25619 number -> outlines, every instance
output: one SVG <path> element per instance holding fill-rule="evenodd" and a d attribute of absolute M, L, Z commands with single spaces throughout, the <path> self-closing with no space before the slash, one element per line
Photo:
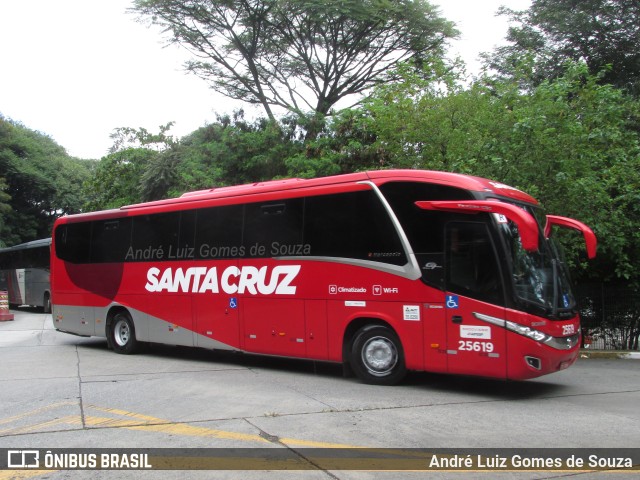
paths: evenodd
<path fill-rule="evenodd" d="M 494 351 L 494 346 L 492 342 L 469 341 L 459 340 L 459 350 L 464 351 L 483 352 L 490 353 Z"/>

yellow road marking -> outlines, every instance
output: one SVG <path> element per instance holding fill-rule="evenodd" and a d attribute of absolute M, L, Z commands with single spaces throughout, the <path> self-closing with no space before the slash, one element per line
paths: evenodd
<path fill-rule="evenodd" d="M 185 423 L 178 423 L 163 419 L 118 409 L 90 405 L 89 408 L 147 422 L 147 424 L 135 424 L 125 420 L 86 416 L 85 423 L 97 426 L 117 427 L 140 430 L 140 429 L 186 436 L 212 437 L 230 440 L 236 440 L 249 442 L 270 443 L 267 439 L 259 435 L 226 431 L 197 426 Z M 282 444 L 322 448 L 358 448 L 351 445 L 323 442 L 289 438 L 280 438 L 279 440 Z"/>
<path fill-rule="evenodd" d="M 65 424 L 73 424 L 78 423 L 80 417 L 74 416 L 67 416 L 30 425 L 0 430 L 0 435 L 15 435 L 28 433 L 48 428 L 54 426 Z"/>
<path fill-rule="evenodd" d="M 175 422 L 147 415 L 114 408 L 103 407 L 95 405 L 87 405 L 85 411 L 92 410 L 114 415 L 114 417 L 97 416 L 88 414 L 84 418 L 84 425 L 80 415 L 70 415 L 20 427 L 7 428 L 0 430 L 0 434 L 7 435 L 29 433 L 59 425 L 69 425 L 82 428 L 121 428 L 142 431 L 150 431 L 167 434 L 195 437 L 206 437 L 264 444 L 272 443 L 268 440 L 257 434 L 242 433 L 203 427 L 181 422 Z M 294 446 L 324 448 L 358 448 L 351 445 L 290 438 L 280 438 L 279 443 L 288 446 Z M 0 472 L 0 480 L 22 480 L 53 473 L 53 470 L 6 470 Z M 53 410 L 57 408 L 77 404 L 76 402 L 60 402 L 0 420 L 0 425 L 7 425 L 15 421 L 21 420 L 40 413 Z"/>
<path fill-rule="evenodd" d="M 209 428 L 181 422 L 176 422 L 152 416 L 115 408 L 103 407 L 96 405 L 86 405 L 86 411 L 92 410 L 114 415 L 114 417 L 97 416 L 88 414 L 84 417 L 85 426 L 96 428 L 122 428 L 136 430 L 144 430 L 177 435 L 197 437 L 209 437 L 230 440 L 268 444 L 269 440 L 257 434 L 243 433 Z M 23 434 L 45 429 L 55 426 L 64 425 L 83 426 L 80 415 L 71 415 L 23 426 L 1 429 L 0 434 L 5 435 Z M 292 438 L 279 438 L 280 442 L 285 445 L 324 448 L 358 448 L 351 445 Z M 28 417 L 58 408 L 71 405 L 77 405 L 77 402 L 59 402 L 6 418 L 0 420 L 0 425 L 7 426 L 12 422 L 24 419 Z"/>
<path fill-rule="evenodd" d="M 172 423 L 159 419 L 155 419 L 147 424 L 133 423 L 131 421 L 114 418 L 87 416 L 85 420 L 86 425 L 96 427 L 102 427 L 123 428 L 133 430 L 141 430 L 185 436 L 208 437 L 212 437 L 229 440 L 238 440 L 252 442 L 267 443 L 269 441 L 258 435 L 239 433 L 196 426 L 183 423 Z"/>
<path fill-rule="evenodd" d="M 53 470 L 5 470 L 0 472 L 0 480 L 15 480 L 26 479 L 42 475 L 50 474 L 54 472 Z"/>
<path fill-rule="evenodd" d="M 44 412 L 58 408 L 64 406 L 74 405 L 77 406 L 79 402 L 66 401 L 68 402 L 62 402 L 56 403 L 49 405 L 20 414 L 2 419 L 0 419 L 0 425 L 12 422 L 13 421 L 32 416 L 36 414 Z"/>

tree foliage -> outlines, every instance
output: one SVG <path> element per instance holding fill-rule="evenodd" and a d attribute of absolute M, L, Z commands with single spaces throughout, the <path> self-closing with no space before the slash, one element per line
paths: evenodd
<path fill-rule="evenodd" d="M 187 191 L 294 176 L 306 178 L 378 168 L 418 168 L 452 171 L 488 177 L 518 187 L 534 195 L 548 212 L 580 219 L 594 228 L 599 238 L 599 258 L 587 269 L 576 260 L 573 271 L 583 280 L 590 275 L 606 280 L 621 279 L 639 287 L 640 235 L 640 166 L 639 35 L 638 0 L 533 0 L 531 8 L 523 12 L 504 11 L 515 23 L 509 33 L 510 45 L 496 51 L 491 60 L 498 73 L 466 84 L 440 59 L 446 40 L 456 33 L 426 0 L 236 0 L 135 0 L 135 12 L 166 29 L 173 42 L 189 48 L 196 57 L 187 67 L 225 95 L 263 106 L 266 118 L 246 119 L 242 111 L 227 115 L 179 140 L 169 135 L 171 123 L 161 126 L 158 133 L 132 128 L 115 129 L 113 148 L 90 173 L 86 163 L 68 157 L 62 148 L 42 135 L 0 118 L 0 233 L 6 245 L 47 235 L 54 216 L 80 209 L 103 209 L 179 195 Z M 342 99 L 370 95 L 357 107 L 332 112 Z M 571 251 L 582 249 L 580 237 L 567 236 Z"/>
<path fill-rule="evenodd" d="M 64 214 L 78 212 L 82 203 L 81 193 L 77 187 L 89 176 L 91 164 L 87 161 L 69 157 L 64 149 L 44 134 L 29 129 L 0 115 L 0 246 L 9 246 L 28 241 L 49 236 L 52 224 L 56 217 Z"/>
<path fill-rule="evenodd" d="M 488 177 L 514 186 L 534 195 L 548 212 L 580 219 L 594 228 L 599 239 L 598 258 L 587 267 L 577 256 L 585 248 L 578 234 L 566 236 L 576 276 L 583 280 L 590 276 L 606 280 L 622 279 L 636 285 L 640 282 L 636 267 L 640 259 L 640 138 L 640 102 L 612 85 L 603 85 L 600 75 L 591 75 L 585 63 L 574 63 L 558 78 L 546 81 L 529 91 L 521 90 L 522 79 L 483 78 L 469 85 L 462 85 L 455 73 L 445 69 L 436 82 L 408 68 L 395 72 L 403 80 L 379 87 L 363 107 L 339 112 L 312 140 L 304 138 L 305 118 L 290 116 L 274 122 L 267 119 L 247 120 L 241 111 L 199 129 L 188 136 L 159 148 L 148 145 L 111 154 L 103 159 L 97 173 L 101 180 L 91 189 L 111 201 L 100 204 L 102 208 L 179 195 L 187 191 L 287 177 L 312 177 L 379 168 L 417 168 L 452 171 Z"/>
<path fill-rule="evenodd" d="M 194 132 L 183 140 L 180 150 L 180 161 L 177 166 L 178 182 L 175 187 L 175 192 L 218 186 L 249 183 L 287 176 L 288 172 L 285 165 L 285 159 L 303 149 L 296 118 L 284 118 L 279 122 L 263 118 L 250 121 L 245 118 L 242 110 L 235 112 L 232 116 L 226 115 L 218 117 L 217 121 Z"/>
<path fill-rule="evenodd" d="M 83 207 L 85 211 L 119 208 L 124 205 L 139 203 L 143 201 L 141 179 L 152 159 L 156 157 L 159 153 L 149 148 L 141 147 L 129 147 L 109 154 L 100 160 L 93 176 L 84 183 L 83 188 L 85 201 Z"/>
<path fill-rule="evenodd" d="M 522 92 L 519 79 L 507 80 L 486 79 L 454 91 L 441 91 L 410 77 L 406 83 L 381 88 L 366 107 L 365 123 L 377 140 L 367 148 L 383 149 L 389 166 L 457 171 L 495 179 L 522 189 L 536 196 L 549 212 L 581 219 L 594 228 L 600 240 L 599 260 L 589 271 L 605 279 L 619 278 L 640 281 L 636 266 L 640 258 L 639 245 L 640 239 L 640 141 L 638 134 L 640 103 L 612 86 L 601 84 L 599 77 L 589 74 L 586 64 L 572 64 L 563 76 L 543 83 L 529 93 Z"/>
<path fill-rule="evenodd" d="M 286 159 L 303 151 L 302 135 L 295 117 L 274 121 L 263 118 L 252 121 L 244 119 L 244 113 L 240 110 L 231 115 L 219 116 L 216 122 L 200 128 L 178 141 L 167 134 L 171 124 L 160 127 L 159 133 L 152 133 L 145 129 L 119 128 L 113 133 L 114 145 L 110 154 L 101 159 L 93 177 L 85 186 L 86 210 L 117 208 L 124 205 L 176 196 L 188 191 L 267 180 L 290 175 Z"/>
<path fill-rule="evenodd" d="M 600 80 L 627 90 L 637 96 L 640 91 L 640 2 L 636 0 L 533 0 L 530 8 L 520 12 L 502 8 L 501 12 L 513 21 L 507 37 L 509 45 L 499 48 L 487 58 L 490 66 L 503 74 L 511 76 L 524 57 L 529 56 L 533 59 L 531 80 L 536 85 L 547 79 L 560 77 L 565 70 L 563 65 L 568 61 L 580 61 L 586 63 L 592 75 L 605 71 Z"/>
<path fill-rule="evenodd" d="M 270 121 L 276 119 L 273 107 L 279 107 L 298 116 L 310 111 L 322 118 L 343 98 L 365 92 L 375 85 L 388 81 L 390 69 L 400 62 L 410 60 L 421 63 L 444 54 L 445 41 L 457 34 L 451 23 L 440 16 L 435 8 L 425 0 L 382 0 L 370 1 L 348 0 L 248 0 L 235 1 L 219 0 L 135 0 L 134 10 L 155 24 L 162 26 L 171 36 L 171 42 L 186 46 L 197 58 L 187 64 L 187 69 L 205 80 L 217 91 L 231 98 L 261 105 Z"/>

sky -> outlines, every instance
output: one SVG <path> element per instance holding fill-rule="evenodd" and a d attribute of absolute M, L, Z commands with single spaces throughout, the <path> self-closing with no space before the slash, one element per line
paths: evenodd
<path fill-rule="evenodd" d="M 110 134 L 118 127 L 144 128 L 157 133 L 158 127 L 171 121 L 175 123 L 169 133 L 179 138 L 215 120 L 216 114 L 231 113 L 242 106 L 249 115 L 262 113 L 240 103 L 231 101 L 210 89 L 204 81 L 184 71 L 183 64 L 189 57 L 188 52 L 176 46 L 167 47 L 159 29 L 136 22 L 136 15 L 127 12 L 132 0 L 0 0 L 0 114 L 49 136 L 76 158 L 98 159 L 105 155 L 112 144 Z M 504 42 L 507 20 L 494 14 L 502 4 L 519 11 L 528 8 L 532 0 L 430 0 L 440 7 L 443 16 L 455 22 L 462 37 L 452 43 L 449 56 L 462 56 L 471 74 L 479 71 L 478 53 L 487 51 Z"/>

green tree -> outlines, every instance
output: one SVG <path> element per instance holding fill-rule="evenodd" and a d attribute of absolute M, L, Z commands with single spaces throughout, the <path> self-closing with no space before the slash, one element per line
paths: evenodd
<path fill-rule="evenodd" d="M 158 133 L 151 132 L 146 129 L 141 127 L 137 129 L 130 127 L 122 127 L 114 129 L 110 137 L 114 143 L 109 150 L 109 154 L 124 150 L 128 148 L 136 148 L 145 147 L 157 151 L 161 151 L 172 147 L 178 141 L 171 135 L 169 135 L 169 131 L 173 126 L 175 122 L 169 122 L 158 127 Z"/>
<path fill-rule="evenodd" d="M 3 248 L 9 246 L 4 239 L 8 238 L 10 232 L 10 228 L 6 221 L 7 216 L 11 210 L 10 202 L 11 198 L 9 194 L 5 191 L 9 189 L 4 178 L 0 176 L 0 248 Z"/>
<path fill-rule="evenodd" d="M 109 154 L 101 159 L 96 168 L 93 176 L 84 183 L 83 188 L 85 202 L 84 207 L 85 211 L 109 209 L 142 202 L 143 198 L 141 184 L 141 179 L 145 173 L 148 166 L 152 160 L 159 155 L 156 151 L 143 147 L 134 148 L 130 147 Z"/>
<path fill-rule="evenodd" d="M 2 234 L 2 241 L 6 246 L 49 236 L 53 222 L 58 216 L 68 213 L 78 212 L 81 206 L 81 200 L 77 186 L 88 177 L 91 166 L 90 162 L 69 157 L 64 149 L 44 134 L 29 129 L 20 124 L 0 116 L 0 170 L 3 174 L 4 180 L 0 190 L 0 210 Z"/>
<path fill-rule="evenodd" d="M 497 49 L 486 57 L 490 66 L 503 74 L 511 76 L 524 56 L 529 55 L 534 60 L 531 80 L 536 86 L 546 79 L 560 77 L 564 71 L 564 64 L 568 61 L 581 61 L 587 64 L 591 74 L 598 74 L 604 70 L 601 81 L 626 89 L 636 95 L 640 94 L 640 4 L 637 0 L 533 0 L 530 8 L 524 11 L 515 11 L 504 8 L 499 12 L 511 19 L 512 23 L 507 35 L 508 45 Z"/>
<path fill-rule="evenodd" d="M 408 78 L 406 83 L 382 87 L 367 105 L 365 118 L 377 138 L 373 147 L 384 150 L 389 166 L 457 171 L 496 179 L 533 194 L 549 212 L 580 219 L 594 228 L 600 240 L 599 257 L 588 271 L 604 279 L 620 278 L 640 282 L 636 266 L 639 259 L 640 141 L 637 133 L 640 117 L 640 103 L 618 89 L 601 83 L 601 78 L 590 74 L 585 64 L 572 64 L 564 75 L 552 81 L 544 82 L 529 93 L 523 92 L 519 78 L 507 80 L 484 79 L 465 88 L 453 87 L 449 90 L 439 90 L 414 78 Z M 586 272 L 576 266 L 576 274 L 585 276 Z M 579 238 L 572 241 L 577 247 Z"/>
<path fill-rule="evenodd" d="M 420 64 L 443 55 L 446 41 L 457 33 L 450 22 L 439 16 L 437 9 L 425 0 L 390 0 L 376 1 L 338 0 L 245 0 L 232 2 L 224 0 L 135 0 L 133 10 L 171 34 L 169 42 L 180 44 L 192 52 L 196 59 L 187 64 L 187 69 L 210 83 L 213 89 L 229 97 L 262 106 L 269 120 L 275 121 L 274 107 L 280 107 L 299 116 L 311 111 L 318 119 L 309 131 L 310 139 L 321 130 L 323 119 L 339 101 L 347 97 L 364 93 L 374 86 L 389 81 L 392 68 L 400 62 L 410 60 Z"/>
<path fill-rule="evenodd" d="M 108 155 L 102 158 L 98 164 L 92 177 L 86 181 L 82 189 L 85 201 L 83 206 L 87 210 L 97 210 L 120 207 L 126 205 L 164 198 L 168 188 L 165 184 L 175 176 L 175 164 L 170 171 L 164 168 L 163 158 L 178 145 L 178 141 L 168 133 L 174 122 L 160 125 L 157 133 L 151 132 L 144 128 L 119 127 L 113 130 L 111 137 L 113 143 Z"/>
<path fill-rule="evenodd" d="M 231 116 L 226 115 L 218 117 L 217 121 L 199 129 L 183 139 L 173 154 L 181 159 L 176 164 L 177 184 L 169 191 L 172 196 L 186 191 L 208 188 L 217 186 L 243 184 L 287 176 L 288 172 L 285 163 L 285 159 L 300 152 L 303 147 L 297 121 L 291 117 L 286 117 L 280 122 L 263 118 L 252 121 L 245 120 L 243 111 L 237 111 Z"/>
<path fill-rule="evenodd" d="M 385 167 L 385 150 L 375 147 L 376 136 L 368 121 L 367 114 L 363 109 L 346 109 L 337 113 L 326 123 L 322 132 L 314 139 L 305 141 L 303 150 L 285 160 L 289 176 L 307 178 L 312 178 L 353 172 L 366 169 Z"/>

